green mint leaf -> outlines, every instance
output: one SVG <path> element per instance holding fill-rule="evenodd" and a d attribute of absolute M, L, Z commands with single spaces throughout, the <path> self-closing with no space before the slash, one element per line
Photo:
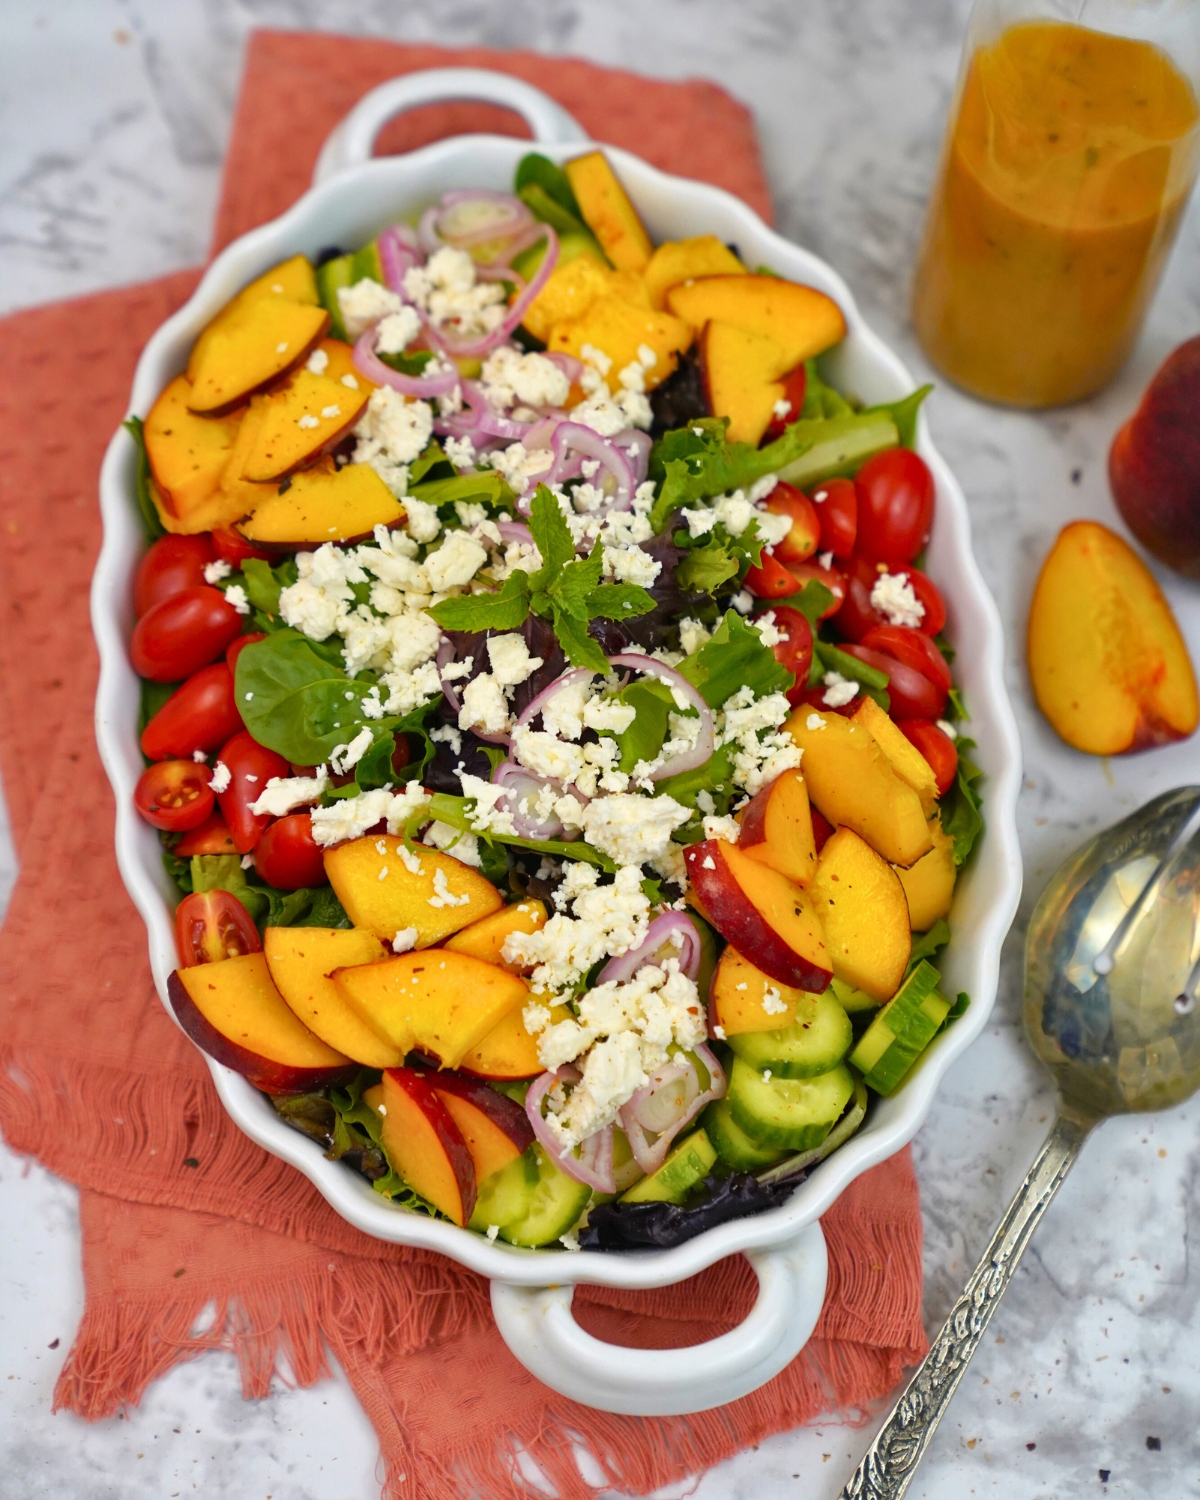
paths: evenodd
<path fill-rule="evenodd" d="M 543 560 L 543 567 L 531 578 L 531 589 L 546 590 L 558 577 L 562 569 L 574 560 L 576 555 L 575 544 L 557 499 L 545 485 L 539 484 L 533 497 L 528 525 Z"/>
<path fill-rule="evenodd" d="M 570 562 L 560 569 L 557 575 L 544 585 L 544 595 L 553 606 L 579 620 L 588 620 L 587 600 L 590 593 L 599 585 L 602 571 L 602 547 L 597 541 L 589 557 Z"/>
<path fill-rule="evenodd" d="M 630 584 L 609 583 L 598 585 L 588 592 L 585 602 L 587 619 L 599 617 L 616 620 L 633 618 L 650 612 L 656 605 L 651 595 L 642 587 Z"/>
<path fill-rule="evenodd" d="M 530 575 L 517 568 L 496 592 L 465 595 L 443 601 L 427 611 L 444 630 L 471 632 L 489 630 L 507 631 L 519 628 L 528 616 L 530 608 Z"/>

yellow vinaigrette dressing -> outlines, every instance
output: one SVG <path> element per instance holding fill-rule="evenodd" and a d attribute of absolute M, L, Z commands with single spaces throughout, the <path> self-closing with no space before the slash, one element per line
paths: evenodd
<path fill-rule="evenodd" d="M 952 381 L 987 400 L 1037 408 L 1080 399 L 1106 384 L 1130 350 L 1187 200 L 1200 156 L 1200 112 L 1190 83 L 1159 47 L 1070 24 L 1042 21 L 1012 25 L 971 57 L 931 207 L 916 278 L 913 321 L 929 356 Z"/>

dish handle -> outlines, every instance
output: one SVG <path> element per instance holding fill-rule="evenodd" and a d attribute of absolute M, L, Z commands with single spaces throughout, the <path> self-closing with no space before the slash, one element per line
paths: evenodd
<path fill-rule="evenodd" d="M 319 185 L 341 171 L 371 159 L 379 131 L 393 116 L 426 104 L 446 102 L 488 102 L 511 109 L 527 121 L 535 143 L 584 143 L 590 138 L 575 119 L 545 93 L 520 79 L 495 71 L 473 68 L 424 69 L 387 81 L 366 94 L 328 136 L 317 159 L 312 185 Z"/>
<path fill-rule="evenodd" d="M 824 1300 L 828 1268 L 826 1246 L 819 1222 L 812 1222 L 790 1243 L 746 1255 L 759 1280 L 759 1295 L 748 1317 L 734 1330 L 701 1344 L 672 1350 L 634 1349 L 605 1343 L 585 1332 L 570 1314 L 574 1285 L 524 1287 L 494 1280 L 491 1284 L 492 1309 L 501 1335 L 516 1359 L 547 1386 L 586 1406 L 611 1412 L 649 1416 L 686 1414 L 726 1404 L 758 1389 L 791 1362 L 812 1335 Z"/>

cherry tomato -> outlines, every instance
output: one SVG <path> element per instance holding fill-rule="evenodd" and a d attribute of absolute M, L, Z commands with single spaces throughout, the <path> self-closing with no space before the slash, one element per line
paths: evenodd
<path fill-rule="evenodd" d="M 858 694 L 846 703 L 835 707 L 824 702 L 824 695 L 828 690 L 822 682 L 818 682 L 794 698 L 789 694 L 789 700 L 797 706 L 808 706 L 822 714 L 835 713 L 844 717 L 853 717 L 863 700 L 863 694 Z"/>
<path fill-rule="evenodd" d="M 869 648 L 885 652 L 929 678 L 935 685 L 948 691 L 952 685 L 950 666 L 929 635 L 910 627 L 885 625 L 871 629 L 859 644 Z"/>
<path fill-rule="evenodd" d="M 813 632 L 808 620 L 799 610 L 784 605 L 774 610 L 774 625 L 783 637 L 772 649 L 778 662 L 795 676 L 795 685 L 786 693 L 790 702 L 795 702 L 804 690 L 811 664 L 813 651 Z"/>
<path fill-rule="evenodd" d="M 174 846 L 172 852 L 180 858 L 189 858 L 196 855 L 223 854 L 232 854 L 236 852 L 225 820 L 217 809 L 203 823 L 185 833 Z"/>
<path fill-rule="evenodd" d="M 252 918 L 238 899 L 229 892 L 218 889 L 186 896 L 177 907 L 175 919 L 176 937 L 181 967 L 188 967 L 262 951 L 261 940 Z"/>
<path fill-rule="evenodd" d="M 178 832 L 197 827 L 207 819 L 213 810 L 214 797 L 209 785 L 209 769 L 190 760 L 177 759 L 159 762 L 147 768 L 139 778 L 134 791 L 134 804 L 141 818 L 162 831 Z"/>
<path fill-rule="evenodd" d="M 238 637 L 228 647 L 225 654 L 226 662 L 231 673 L 235 673 L 237 661 L 242 651 L 248 646 L 264 639 L 266 634 L 260 632 L 252 632 Z"/>
<path fill-rule="evenodd" d="M 784 390 L 782 399 L 790 404 L 790 410 L 781 417 L 773 416 L 764 435 L 764 441 L 770 442 L 783 435 L 788 425 L 798 420 L 802 412 L 806 390 L 806 367 L 802 362 L 783 377 Z"/>
<path fill-rule="evenodd" d="M 957 773 L 958 755 L 955 743 L 937 724 L 929 720 L 915 718 L 902 721 L 897 725 L 933 769 L 936 778 L 939 797 L 944 796 L 954 783 Z"/>
<path fill-rule="evenodd" d="M 820 523 L 814 506 L 805 494 L 786 482 L 780 481 L 765 502 L 766 508 L 773 513 L 790 517 L 792 521 L 792 528 L 782 540 L 774 546 L 772 556 L 786 565 L 805 561 L 816 551 L 820 536 Z"/>
<path fill-rule="evenodd" d="M 946 608 L 940 592 L 924 572 L 909 565 L 888 568 L 856 552 L 847 565 L 848 580 L 844 603 L 838 612 L 835 623 L 839 632 L 845 639 L 860 641 L 870 630 L 890 624 L 887 620 L 870 602 L 870 595 L 882 571 L 890 571 L 907 579 L 924 611 L 919 629 L 931 637 L 939 633 L 946 622 Z"/>
<path fill-rule="evenodd" d="M 232 528 L 215 528 L 211 534 L 213 545 L 217 556 L 235 568 L 240 568 L 242 562 L 248 559 L 271 560 L 269 555 L 255 548 Z"/>
<path fill-rule="evenodd" d="M 134 580 L 134 614 L 139 618 L 164 600 L 187 589 L 205 584 L 204 567 L 215 560 L 216 554 L 210 533 L 191 535 L 167 535 L 154 542 L 140 562 Z"/>
<path fill-rule="evenodd" d="M 266 828 L 254 849 L 254 859 L 256 871 L 269 884 L 281 890 L 292 890 L 324 884 L 326 880 L 323 862 L 323 850 L 313 841 L 311 816 L 306 812 L 298 812 L 279 818 Z"/>
<path fill-rule="evenodd" d="M 791 564 L 789 569 L 794 581 L 794 591 L 802 591 L 808 581 L 818 581 L 828 588 L 833 596 L 831 603 L 819 618 L 823 619 L 828 618 L 839 612 L 846 595 L 847 581 L 844 573 L 838 568 L 824 568 L 818 563 L 810 560 L 804 562 Z"/>
<path fill-rule="evenodd" d="M 233 676 L 225 662 L 217 662 L 193 674 L 172 696 L 147 725 L 141 736 L 141 750 L 151 760 L 161 760 L 172 757 L 191 757 L 196 750 L 208 752 L 218 749 L 243 727 L 235 701 Z"/>
<path fill-rule="evenodd" d="M 778 558 L 764 551 L 761 555 L 761 566 L 749 568 L 745 581 L 745 587 L 757 597 L 770 599 L 787 597 L 797 591 L 798 586 L 792 574 Z"/>
<path fill-rule="evenodd" d="M 810 809 L 816 851 L 819 855 L 827 840 L 835 832 L 833 827 L 819 810 L 814 805 Z"/>
<path fill-rule="evenodd" d="M 221 749 L 217 764 L 226 766 L 230 776 L 228 787 L 217 793 L 217 801 L 228 825 L 237 852 L 243 855 L 253 850 L 264 830 L 272 820 L 270 814 L 253 814 L 249 808 L 263 794 L 271 777 L 287 778 L 290 773 L 289 763 L 281 756 L 257 743 L 248 731 L 242 730 Z"/>
<path fill-rule="evenodd" d="M 843 560 L 848 559 L 854 551 L 858 521 L 858 498 L 854 483 L 846 478 L 834 478 L 821 483 L 812 490 L 812 499 L 820 524 L 820 551 L 833 553 L 836 558 Z"/>
<path fill-rule="evenodd" d="M 858 523 L 857 546 L 865 555 L 894 567 L 911 561 L 922 549 L 928 539 L 934 512 L 934 487 L 932 475 L 922 459 L 908 448 L 895 447 L 875 455 L 860 468 L 855 478 L 858 501 Z"/>
<path fill-rule="evenodd" d="M 206 584 L 187 588 L 157 604 L 137 621 L 130 643 L 130 658 L 139 676 L 160 682 L 179 681 L 215 661 L 242 631 L 242 618 L 219 590 Z"/>
<path fill-rule="evenodd" d="M 861 645 L 847 643 L 843 648 L 847 653 L 887 674 L 891 717 L 895 720 L 914 718 L 937 719 L 944 715 L 946 700 L 946 690 L 935 685 L 924 675 L 890 655 Z"/>

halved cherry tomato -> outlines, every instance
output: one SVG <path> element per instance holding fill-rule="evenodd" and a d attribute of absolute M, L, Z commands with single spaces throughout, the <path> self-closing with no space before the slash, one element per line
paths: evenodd
<path fill-rule="evenodd" d="M 815 806 L 811 806 L 810 811 L 813 829 L 816 852 L 819 854 L 827 841 L 834 831 L 833 827 L 819 810 Z"/>
<path fill-rule="evenodd" d="M 264 830 L 272 820 L 270 814 L 253 814 L 250 809 L 266 789 L 268 781 L 273 777 L 287 778 L 290 773 L 289 763 L 281 756 L 257 743 L 248 731 L 242 730 L 221 749 L 217 764 L 224 765 L 230 773 L 229 785 L 217 795 L 218 803 L 229 827 L 236 851 L 240 854 L 249 853 L 256 845 Z"/>
<path fill-rule="evenodd" d="M 857 532 L 858 505 L 857 492 L 853 482 L 844 478 L 834 478 L 822 482 L 813 489 L 811 497 L 820 522 L 820 550 L 832 552 L 837 559 L 848 559 L 854 551 Z"/>
<path fill-rule="evenodd" d="M 929 635 L 910 627 L 885 625 L 873 628 L 859 642 L 864 646 L 887 653 L 926 676 L 937 686 L 948 691 L 952 685 L 950 666 Z"/>
<path fill-rule="evenodd" d="M 933 769 L 937 782 L 938 796 L 944 796 L 953 784 L 957 773 L 958 755 L 955 742 L 933 721 L 913 718 L 902 721 L 898 726 Z"/>
<path fill-rule="evenodd" d="M 142 818 L 156 828 L 170 832 L 178 832 L 197 827 L 207 819 L 213 810 L 214 796 L 209 786 L 210 773 L 206 765 L 179 759 L 159 762 L 147 768 L 139 778 L 134 791 L 135 807 Z"/>
<path fill-rule="evenodd" d="M 789 693 L 789 700 L 796 706 L 808 706 L 822 714 L 835 713 L 844 717 L 853 717 L 863 700 L 864 695 L 860 693 L 846 703 L 836 706 L 832 706 L 824 702 L 824 696 L 828 689 L 821 681 L 805 690 L 794 699 Z"/>
<path fill-rule="evenodd" d="M 192 535 L 167 535 L 157 540 L 144 555 L 135 574 L 134 589 L 135 615 L 139 618 L 164 600 L 189 588 L 205 584 L 204 568 L 217 558 L 210 533 L 200 533 Z"/>
<path fill-rule="evenodd" d="M 847 643 L 842 649 L 847 653 L 887 674 L 891 717 L 895 720 L 914 718 L 937 719 L 944 715 L 946 700 L 946 690 L 935 685 L 924 675 L 890 655 L 858 644 Z"/>
<path fill-rule="evenodd" d="M 789 516 L 792 521 L 791 531 L 774 546 L 772 556 L 786 565 L 807 560 L 817 549 L 821 531 L 820 523 L 814 506 L 805 494 L 786 482 L 779 481 L 765 502 L 766 509 L 776 514 Z"/>
<path fill-rule="evenodd" d="M 910 564 L 889 568 L 856 552 L 847 565 L 848 579 L 844 603 L 838 612 L 835 622 L 838 632 L 846 639 L 859 642 L 871 630 L 890 623 L 871 603 L 870 596 L 882 571 L 905 576 L 924 611 L 919 628 L 925 635 L 936 636 L 946 623 L 946 608 L 940 592 L 926 574 Z"/>
<path fill-rule="evenodd" d="M 326 882 L 322 848 L 313 840 L 311 816 L 306 812 L 298 812 L 279 818 L 266 828 L 255 847 L 253 856 L 257 873 L 269 884 L 281 890 L 292 890 L 320 885 Z"/>
<path fill-rule="evenodd" d="M 252 918 L 238 899 L 227 891 L 218 889 L 186 896 L 177 907 L 175 919 L 176 937 L 181 967 L 189 967 L 262 951 L 261 940 Z"/>
<path fill-rule="evenodd" d="M 232 528 L 215 528 L 211 534 L 213 544 L 217 556 L 235 568 L 240 568 L 242 562 L 248 559 L 270 560 L 269 555 L 255 548 Z"/>
<path fill-rule="evenodd" d="M 798 420 L 802 412 L 806 391 L 806 367 L 802 362 L 783 377 L 784 390 L 782 399 L 790 404 L 790 410 L 781 417 L 773 416 L 764 435 L 764 441 L 769 442 L 783 435 L 788 425 Z"/>
<path fill-rule="evenodd" d="M 804 689 L 811 665 L 813 650 L 813 633 L 808 618 L 797 609 L 781 605 L 773 611 L 775 627 L 783 637 L 772 649 L 778 662 L 795 676 L 795 685 L 786 693 L 790 702 L 795 702 Z"/>
<path fill-rule="evenodd" d="M 221 748 L 243 725 L 235 701 L 233 676 L 225 662 L 217 662 L 193 674 L 172 696 L 145 727 L 140 742 L 143 753 L 152 760 L 192 756 L 195 751 L 209 752 Z"/>
<path fill-rule="evenodd" d="M 160 682 L 181 681 L 216 660 L 242 631 L 242 618 L 219 589 L 206 585 L 187 588 L 156 605 L 137 621 L 130 643 L 130 658 L 139 676 Z"/>
<path fill-rule="evenodd" d="M 237 661 L 242 651 L 248 646 L 264 639 L 266 634 L 260 632 L 252 632 L 238 637 L 228 647 L 225 654 L 226 662 L 231 673 L 235 673 Z"/>
<path fill-rule="evenodd" d="M 206 820 L 195 828 L 186 832 L 174 846 L 172 852 L 181 859 L 199 855 L 232 854 L 236 851 L 226 823 L 219 810 L 214 810 Z"/>
<path fill-rule="evenodd" d="M 858 529 L 856 547 L 864 554 L 893 568 L 912 561 L 927 543 L 934 514 L 934 487 L 932 475 L 923 460 L 908 448 L 896 447 L 884 451 L 867 460 L 855 475 L 855 484 L 858 496 Z"/>
<path fill-rule="evenodd" d="M 799 586 L 789 569 L 774 556 L 763 550 L 760 566 L 750 568 L 745 579 L 745 587 L 757 597 L 770 599 L 786 597 L 796 592 Z"/>
<path fill-rule="evenodd" d="M 794 591 L 802 591 L 808 581 L 818 581 L 828 588 L 833 596 L 832 602 L 819 618 L 829 618 L 838 613 L 846 596 L 847 582 L 846 576 L 839 568 L 825 568 L 815 561 L 809 560 L 804 562 L 791 564 L 789 569 L 794 581 Z"/>

